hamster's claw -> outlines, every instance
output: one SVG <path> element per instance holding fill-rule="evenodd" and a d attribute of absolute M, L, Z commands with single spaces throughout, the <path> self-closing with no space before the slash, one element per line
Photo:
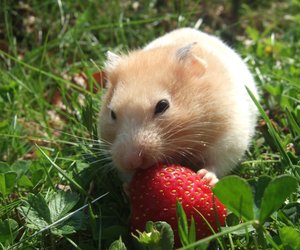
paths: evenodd
<path fill-rule="evenodd" d="M 212 187 L 216 184 L 219 180 L 215 174 L 216 173 L 211 172 L 206 169 L 202 169 L 197 172 L 197 173 L 202 179 L 206 180 L 209 186 Z"/>

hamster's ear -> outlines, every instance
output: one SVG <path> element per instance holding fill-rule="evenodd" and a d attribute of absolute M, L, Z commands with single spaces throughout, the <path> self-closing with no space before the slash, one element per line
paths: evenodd
<path fill-rule="evenodd" d="M 197 43 L 192 43 L 177 50 L 176 55 L 178 61 L 183 64 L 186 71 L 194 76 L 200 77 L 205 73 L 207 68 L 207 64 L 206 61 L 199 57 L 193 54 L 192 50 L 193 46 Z"/>
<path fill-rule="evenodd" d="M 107 59 L 105 63 L 105 69 L 108 71 L 110 71 L 114 69 L 120 61 L 121 60 L 121 56 L 118 55 L 110 51 L 107 51 L 106 55 L 107 57 Z"/>
<path fill-rule="evenodd" d="M 207 67 L 207 65 L 206 61 L 201 58 L 194 55 L 191 55 L 188 59 L 188 64 L 187 62 L 188 68 L 188 69 L 192 75 L 200 77 L 203 76 L 206 71 Z"/>

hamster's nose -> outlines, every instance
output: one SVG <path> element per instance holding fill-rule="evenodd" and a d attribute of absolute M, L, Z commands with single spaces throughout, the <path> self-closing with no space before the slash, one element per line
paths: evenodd
<path fill-rule="evenodd" d="M 139 168 L 140 168 L 144 169 L 149 167 L 150 166 L 150 162 L 147 156 L 141 151 L 135 151 L 133 152 L 132 152 L 127 156 L 125 161 L 125 165 L 128 170 L 135 170 Z"/>

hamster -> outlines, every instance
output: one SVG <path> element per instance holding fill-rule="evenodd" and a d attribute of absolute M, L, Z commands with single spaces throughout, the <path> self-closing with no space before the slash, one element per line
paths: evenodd
<path fill-rule="evenodd" d="M 105 70 L 108 82 L 108 89 L 103 97 L 99 121 L 99 129 L 101 138 L 109 147 L 114 164 L 123 173 L 129 174 L 140 168 L 148 168 L 159 162 L 180 164 L 196 170 L 202 169 L 199 174 L 208 179 L 213 186 L 220 177 L 230 172 L 242 158 L 254 133 L 257 114 L 257 110 L 246 90 L 245 85 L 258 98 L 255 82 L 247 66 L 237 53 L 216 37 L 191 28 L 181 28 L 166 34 L 154 40 L 143 48 L 120 55 L 108 52 Z"/>

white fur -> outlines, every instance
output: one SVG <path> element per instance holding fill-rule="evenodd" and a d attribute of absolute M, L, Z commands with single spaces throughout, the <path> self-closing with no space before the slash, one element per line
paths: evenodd
<path fill-rule="evenodd" d="M 236 100 L 236 104 L 232 109 L 232 125 L 230 130 L 221 138 L 218 141 L 210 151 L 208 156 L 211 160 L 209 170 L 214 171 L 219 177 L 229 172 L 242 157 L 249 144 L 254 132 L 257 114 L 257 110 L 246 90 L 246 85 L 258 100 L 258 94 L 254 80 L 246 65 L 238 54 L 232 49 L 219 39 L 216 37 L 191 28 L 183 28 L 171 32 L 149 43 L 144 49 L 147 50 L 159 47 L 176 44 L 182 40 L 184 40 L 188 37 L 191 42 L 196 42 L 200 43 L 202 48 L 205 48 L 206 52 L 214 54 L 225 65 L 230 73 L 232 80 L 235 84 L 235 88 L 232 90 L 232 94 Z"/>

